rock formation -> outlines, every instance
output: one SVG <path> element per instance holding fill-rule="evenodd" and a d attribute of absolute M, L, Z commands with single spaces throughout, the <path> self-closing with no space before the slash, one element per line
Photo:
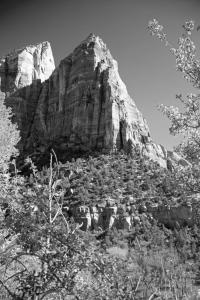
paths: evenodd
<path fill-rule="evenodd" d="M 116 204 L 112 206 L 107 206 L 102 204 L 94 206 L 87 206 L 85 205 L 70 207 L 68 211 L 69 215 L 74 217 L 75 222 L 80 224 L 82 230 L 105 230 L 113 228 L 129 230 L 138 224 L 149 222 L 156 220 L 160 223 L 170 228 L 177 228 L 187 226 L 191 226 L 195 224 L 199 226 L 200 222 L 200 209 L 199 204 L 200 194 L 195 194 L 197 195 L 190 196 L 186 202 L 177 203 L 181 199 L 174 199 L 176 203 L 169 205 L 153 203 L 154 199 L 151 199 L 152 203 L 148 201 L 148 204 L 140 204 L 136 203 L 135 199 L 126 204 L 122 204 L 118 205 L 116 199 Z"/>
<path fill-rule="evenodd" d="M 117 63 L 112 57 L 106 46 L 100 38 L 91 34 L 88 38 L 81 43 L 68 57 L 63 60 L 50 77 L 44 84 L 39 99 L 34 122 L 31 133 L 32 140 L 29 140 L 34 146 L 55 141 L 60 141 L 62 148 L 77 150 L 92 150 L 109 151 L 112 149 L 126 149 L 128 141 L 131 141 L 133 145 L 138 145 L 144 154 L 158 161 L 162 166 L 166 164 L 163 148 L 154 144 L 151 140 L 147 123 L 128 94 L 126 87 L 119 76 Z"/>
<path fill-rule="evenodd" d="M 21 152 L 45 151 L 49 146 L 53 147 L 55 143 L 64 151 L 80 151 L 97 150 L 106 152 L 118 149 L 129 151 L 136 146 L 142 154 L 158 162 L 161 166 L 166 167 L 167 163 L 167 151 L 161 146 L 154 143 L 151 139 L 147 123 L 129 95 L 126 88 L 119 75 L 117 62 L 113 58 L 103 41 L 91 33 L 69 56 L 62 60 L 58 67 L 54 70 L 54 61 L 49 43 L 45 42 L 36 46 L 31 46 L 13 52 L 0 60 L 0 97 L 5 100 L 6 104 L 12 107 L 21 133 L 22 139 L 19 145 Z"/>
<path fill-rule="evenodd" d="M 42 87 L 42 83 L 47 79 L 48 79 L 55 67 L 51 47 L 49 42 L 44 42 L 35 46 L 29 46 L 19 50 L 14 51 L 0 59 L 0 101 L 5 101 L 6 105 L 11 106 L 15 116 L 14 121 L 18 122 L 18 128 L 20 129 L 22 140 L 19 146 L 21 150 L 22 150 L 30 133 L 30 129 L 32 125 Z"/>
<path fill-rule="evenodd" d="M 129 212 L 124 208 L 115 206 L 111 207 L 101 206 L 95 206 L 90 207 L 86 206 L 77 206 L 71 209 L 70 213 L 73 217 L 75 221 L 81 225 L 81 230 L 104 230 L 113 228 L 130 230 L 134 224 L 135 224 L 141 221 L 135 214 Z"/>

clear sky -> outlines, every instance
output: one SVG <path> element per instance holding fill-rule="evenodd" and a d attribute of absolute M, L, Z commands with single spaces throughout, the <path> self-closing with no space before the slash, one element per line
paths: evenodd
<path fill-rule="evenodd" d="M 175 69 L 175 59 L 161 43 L 149 35 L 146 28 L 149 20 L 156 18 L 165 26 L 168 34 L 168 39 L 175 44 L 182 31 L 181 25 L 187 20 L 193 19 L 200 25 L 200 0 L 5 0 L 0 0 L 0 56 L 5 54 L 14 49 L 47 40 L 51 42 L 56 64 L 57 66 L 60 60 L 66 56 L 84 39 L 92 32 L 100 36 L 107 45 L 119 65 L 119 72 L 128 89 L 129 94 L 134 100 L 148 122 L 153 139 L 158 143 L 162 144 L 170 149 L 180 140 L 169 135 L 169 122 L 156 108 L 157 104 L 176 105 L 175 93 L 184 93 L 195 92 L 192 88 Z M 196 44 L 200 46 L 200 30 L 194 36 Z"/>

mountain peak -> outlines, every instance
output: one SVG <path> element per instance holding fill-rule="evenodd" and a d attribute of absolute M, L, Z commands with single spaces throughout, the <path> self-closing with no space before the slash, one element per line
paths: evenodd
<path fill-rule="evenodd" d="M 54 65 L 50 43 L 46 42 L 26 47 L 14 57 L 7 56 L 6 60 L 0 60 L 0 97 L 4 97 L 6 103 L 13 107 L 13 111 L 16 115 L 16 120 L 22 136 L 22 150 L 31 153 L 44 152 L 52 146 L 58 154 L 61 150 L 64 156 L 68 152 L 99 151 L 108 152 L 123 149 L 128 152 L 130 147 L 138 147 L 143 155 L 156 161 L 166 168 L 167 153 L 165 149 L 152 141 L 147 123 L 138 109 L 134 101 L 129 95 L 125 85 L 121 79 L 118 70 L 117 63 L 101 38 L 91 32 L 88 37 L 78 46 L 74 50 L 67 58 L 63 59 L 53 73 Z"/>
<path fill-rule="evenodd" d="M 87 42 L 96 41 L 97 40 L 101 38 L 97 35 L 93 33 L 90 33 L 83 41 L 83 42 Z"/>

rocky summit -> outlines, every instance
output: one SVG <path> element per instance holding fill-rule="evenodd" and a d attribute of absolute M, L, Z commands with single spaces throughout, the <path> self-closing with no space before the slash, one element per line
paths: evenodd
<path fill-rule="evenodd" d="M 19 147 L 21 151 L 26 153 L 41 152 L 57 144 L 62 151 L 99 151 L 108 152 L 112 150 L 128 149 L 137 145 L 143 155 L 156 161 L 163 167 L 167 166 L 168 153 L 162 145 L 157 145 L 152 141 L 147 123 L 133 100 L 129 95 L 125 85 L 118 74 L 118 65 L 103 41 L 91 33 L 71 54 L 62 60 L 56 69 L 55 66 L 50 44 L 46 42 L 33 46 L 29 46 L 11 53 L 0 59 L 0 99 L 13 108 L 14 119 L 18 124 L 22 137 Z"/>

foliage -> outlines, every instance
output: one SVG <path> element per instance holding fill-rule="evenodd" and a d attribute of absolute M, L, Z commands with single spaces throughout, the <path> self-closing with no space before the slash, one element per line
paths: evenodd
<path fill-rule="evenodd" d="M 183 111 L 176 107 L 170 106 L 160 105 L 161 110 L 171 121 L 170 133 L 174 135 L 180 133 L 184 135 L 184 139 L 177 149 L 183 155 L 188 159 L 195 162 L 199 161 L 200 155 L 200 106 L 199 102 L 200 94 L 188 94 L 185 100 L 181 94 L 176 96 L 177 100 L 183 105 Z M 175 49 L 169 42 L 163 28 L 156 19 L 149 22 L 148 28 L 151 34 L 154 35 L 162 41 L 164 41 L 166 46 L 169 47 L 170 51 L 176 58 L 176 69 L 183 73 L 185 79 L 198 89 L 200 88 L 200 62 L 199 58 L 196 58 L 196 48 L 191 36 L 195 28 L 195 24 L 194 21 L 187 21 L 183 26 L 184 32 L 178 40 L 178 45 Z"/>
<path fill-rule="evenodd" d="M 1 101 L 0 102 L 0 153 L 0 169 L 1 171 L 5 171 L 8 167 L 8 163 L 9 163 L 11 157 L 15 157 L 16 156 L 18 152 L 17 151 L 16 146 L 19 141 L 20 137 L 19 136 L 19 132 L 15 124 L 13 124 L 11 119 L 12 117 L 11 109 L 10 108 L 6 108 L 5 104 Z"/>
<path fill-rule="evenodd" d="M 70 174 L 68 183 L 70 187 L 65 194 L 65 205 L 79 205 L 83 204 L 87 205 L 106 204 L 107 202 L 121 204 L 127 203 L 134 200 L 138 205 L 142 203 L 143 199 L 151 199 L 152 202 L 157 201 L 161 203 L 165 199 L 169 201 L 169 197 L 178 197 L 182 192 L 182 183 L 178 181 L 178 172 L 174 172 L 172 173 L 165 169 L 159 167 L 157 163 L 150 161 L 138 156 L 131 157 L 123 154 L 102 155 L 95 157 L 91 157 L 87 159 L 80 159 L 80 158 L 73 162 L 68 162 L 64 164 L 60 164 L 61 173 Z"/>
<path fill-rule="evenodd" d="M 37 299 L 42 299 L 48 295 L 54 293 L 62 295 L 65 293 L 71 293 L 73 288 L 73 283 L 77 274 L 88 262 L 92 258 L 93 244 L 92 240 L 88 241 L 78 229 L 77 224 L 69 224 L 64 215 L 62 209 L 62 192 L 56 191 L 59 181 L 57 178 L 57 169 L 53 169 L 52 163 L 48 174 L 48 182 L 42 186 L 37 172 L 33 178 L 31 185 L 25 180 L 21 180 L 21 178 L 11 178 L 9 184 L 9 192 L 5 195 L 1 195 L 2 206 L 9 205 L 10 212 L 4 222 L 3 230 L 7 229 L 9 235 L 16 237 L 16 243 L 12 252 L 8 251 L 2 261 L 2 271 L 4 271 L 4 275 L 1 279 L 2 287 L 7 290 L 10 296 L 14 299 L 29 299 L 37 296 Z M 12 198 L 8 198 L 8 194 L 12 195 Z M 16 190 L 16 183 L 18 188 Z"/>

